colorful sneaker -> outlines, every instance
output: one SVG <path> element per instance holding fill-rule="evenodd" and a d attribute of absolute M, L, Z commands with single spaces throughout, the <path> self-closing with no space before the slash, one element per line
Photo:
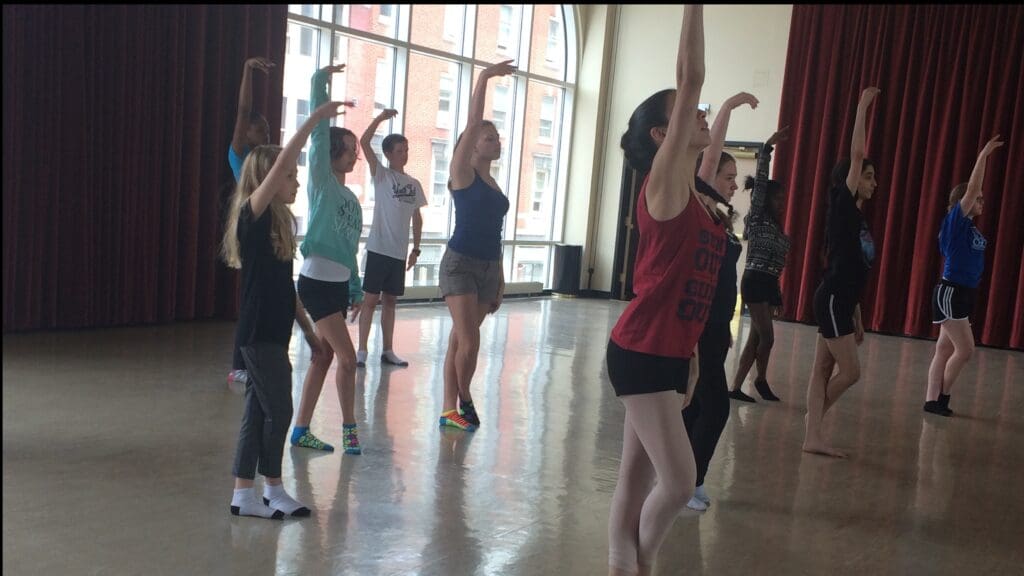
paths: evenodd
<path fill-rule="evenodd" d="M 464 402 L 460 401 L 459 406 L 459 414 L 468 422 L 472 424 L 476 427 L 480 427 L 480 421 L 474 405 L 472 402 Z"/>
<path fill-rule="evenodd" d="M 439 419 L 439 425 L 443 427 L 445 426 L 452 427 L 467 431 L 475 431 L 477 427 L 459 414 L 457 410 L 452 410 L 442 413 Z"/>
<path fill-rule="evenodd" d="M 334 452 L 334 447 L 333 446 L 324 442 L 317 437 L 311 431 L 306 431 L 297 438 L 293 434 L 291 441 L 292 446 L 307 448 L 329 452 Z"/>
<path fill-rule="evenodd" d="M 358 455 L 361 454 L 361 449 L 358 437 L 357 428 L 356 424 L 349 425 L 343 424 L 343 446 L 346 454 Z"/>

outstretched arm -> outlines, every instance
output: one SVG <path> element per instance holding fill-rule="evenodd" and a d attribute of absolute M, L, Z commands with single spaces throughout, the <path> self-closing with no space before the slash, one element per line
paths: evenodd
<path fill-rule="evenodd" d="M 848 188 L 855 198 L 861 176 L 866 144 L 866 112 L 881 90 L 875 87 L 867 87 L 862 93 L 857 110 L 854 131 L 852 137 L 850 154 L 851 162 L 846 181 Z"/>
<path fill-rule="evenodd" d="M 704 151 L 702 160 L 698 175 L 705 182 L 712 182 L 717 174 L 732 110 L 744 104 L 748 104 L 753 110 L 760 104 L 756 97 L 746 92 L 741 92 L 725 100 L 710 130 L 711 143 Z"/>
<path fill-rule="evenodd" d="M 250 204 L 254 218 L 259 218 L 272 201 L 274 197 L 288 182 L 290 175 L 293 179 L 298 156 L 306 141 L 316 124 L 340 113 L 343 102 L 329 102 L 317 108 L 292 137 L 278 156 L 265 179 L 253 193 L 250 199 Z"/>
<path fill-rule="evenodd" d="M 248 58 L 244 65 L 242 81 L 239 92 L 239 98 L 236 119 L 231 146 L 237 156 L 242 157 L 243 151 L 247 146 L 246 136 L 250 123 L 250 118 L 252 111 L 252 70 L 256 69 L 267 74 L 275 64 L 267 58 L 260 57 Z"/>
<path fill-rule="evenodd" d="M 364 157 L 370 169 L 371 176 L 375 176 L 379 162 L 375 152 L 372 147 L 372 139 L 381 123 L 397 116 L 397 110 L 391 109 L 385 109 L 376 117 L 371 122 L 363 133 L 360 139 L 360 144 L 364 153 Z"/>
<path fill-rule="evenodd" d="M 1000 136 L 996 135 L 986 143 L 982 150 L 980 151 L 968 183 L 967 190 L 960 202 L 961 210 L 964 215 L 968 213 L 981 193 L 985 174 L 987 159 L 990 154 L 996 149 L 1005 143 L 999 140 Z"/>
<path fill-rule="evenodd" d="M 751 193 L 751 207 L 749 213 L 755 217 L 759 218 L 763 215 L 765 207 L 770 168 L 771 156 L 774 144 L 787 139 L 789 126 L 786 126 L 772 135 L 761 148 L 758 154 L 754 187 Z"/>
<path fill-rule="evenodd" d="M 693 135 L 699 128 L 697 107 L 705 76 L 703 5 L 685 5 L 683 13 L 683 20 L 677 57 L 676 79 L 677 89 L 669 123 L 666 128 L 656 127 L 651 131 L 661 131 L 662 142 L 653 160 L 646 191 L 648 210 L 655 220 L 664 221 L 675 217 L 685 209 L 690 197 L 690 186 L 694 181 L 694 158 L 686 159 L 686 153 Z"/>
<path fill-rule="evenodd" d="M 507 60 L 489 66 L 482 71 L 472 92 L 467 124 L 453 152 L 450 167 L 451 186 L 454 190 L 468 187 L 475 177 L 471 163 L 472 153 L 481 130 L 486 97 L 486 89 L 488 81 L 492 78 L 513 73 L 517 68 L 511 64 L 513 60 Z"/>

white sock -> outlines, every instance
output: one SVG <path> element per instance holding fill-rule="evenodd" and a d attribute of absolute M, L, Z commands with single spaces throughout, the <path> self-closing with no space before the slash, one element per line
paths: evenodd
<path fill-rule="evenodd" d="M 277 519 L 283 519 L 284 513 L 280 511 L 273 509 L 265 505 L 257 499 L 254 487 L 234 489 L 231 505 L 231 511 L 233 515 L 250 516 Z"/>
<path fill-rule="evenodd" d="M 392 364 L 399 365 L 408 365 L 408 362 L 404 360 L 399 357 L 391 350 L 386 350 L 382 355 L 382 359 L 385 359 Z"/>
<path fill-rule="evenodd" d="M 707 495 L 703 485 L 699 485 L 701 486 L 697 486 L 694 494 L 694 498 L 696 498 L 708 505 L 710 505 L 710 499 Z"/>
<path fill-rule="evenodd" d="M 697 511 L 704 511 L 708 509 L 708 506 L 701 500 L 696 497 L 692 497 L 687 504 L 686 507 Z"/>
<path fill-rule="evenodd" d="M 274 485 L 266 484 L 264 488 L 264 498 L 270 507 L 274 509 L 279 510 L 290 516 L 309 516 L 311 512 L 308 508 L 288 495 L 282 485 Z"/>
<path fill-rule="evenodd" d="M 358 350 L 356 355 L 357 363 L 356 361 L 357 366 L 365 366 L 366 361 L 367 357 L 367 350 Z"/>

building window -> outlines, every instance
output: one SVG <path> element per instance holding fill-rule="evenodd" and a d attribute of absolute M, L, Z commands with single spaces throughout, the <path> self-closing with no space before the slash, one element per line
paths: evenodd
<path fill-rule="evenodd" d="M 287 97 L 282 97 L 282 103 L 281 118 L 282 124 L 281 128 L 283 132 L 286 127 L 287 120 L 288 114 L 288 101 Z M 284 144 L 283 139 L 280 143 Z"/>
<path fill-rule="evenodd" d="M 438 108 L 436 120 L 436 126 L 439 128 L 449 128 L 451 125 L 451 101 L 453 93 L 453 79 L 446 74 L 442 74 L 440 79 L 438 103 Z"/>
<path fill-rule="evenodd" d="M 447 187 L 449 167 L 448 148 L 448 143 L 441 141 L 432 141 L 432 156 L 433 160 L 431 202 L 433 206 L 440 207 L 445 205 L 448 193 Z"/>
<path fill-rule="evenodd" d="M 561 24 L 559 20 L 553 18 L 549 20 L 549 25 L 545 57 L 547 64 L 558 65 L 562 59 L 562 51 L 560 48 L 560 41 L 562 37 Z"/>
<path fill-rule="evenodd" d="M 303 26 L 300 30 L 300 54 L 306 56 L 311 56 L 313 51 L 313 38 L 314 34 L 312 29 Z"/>
<path fill-rule="evenodd" d="M 297 161 L 297 166 L 306 166 L 307 162 L 307 153 L 305 149 L 300 151 Z"/>
<path fill-rule="evenodd" d="M 443 28 L 443 38 L 448 41 L 453 42 L 461 37 L 464 26 L 464 18 L 463 16 L 465 8 L 455 5 L 445 5 Z"/>
<path fill-rule="evenodd" d="M 534 157 L 534 183 L 531 208 L 533 212 L 539 212 L 541 211 L 551 183 L 551 178 L 552 160 L 550 156 L 538 155 Z"/>
<path fill-rule="evenodd" d="M 501 5 L 497 39 L 497 46 L 499 49 L 506 50 L 510 47 L 512 39 L 512 23 L 514 11 L 514 7 L 510 5 Z"/>
<path fill-rule="evenodd" d="M 378 59 L 376 66 L 374 106 L 375 110 L 383 110 L 391 100 L 390 79 L 390 74 L 391 68 L 386 59 Z"/>
<path fill-rule="evenodd" d="M 310 113 L 309 106 L 309 101 L 300 99 L 296 103 L 296 130 L 304 124 L 308 118 Z M 282 146 L 284 143 L 282 140 Z"/>
<path fill-rule="evenodd" d="M 539 124 L 539 138 L 543 140 L 550 140 L 553 135 L 553 129 L 555 114 L 555 100 L 554 96 L 546 95 L 542 97 Z"/>
<path fill-rule="evenodd" d="M 393 13 L 394 5 L 380 5 L 380 20 L 386 20 L 390 21 Z"/>
<path fill-rule="evenodd" d="M 496 84 L 494 88 L 492 120 L 499 134 L 505 135 L 506 122 L 508 111 L 510 108 L 509 89 L 508 85 Z"/>

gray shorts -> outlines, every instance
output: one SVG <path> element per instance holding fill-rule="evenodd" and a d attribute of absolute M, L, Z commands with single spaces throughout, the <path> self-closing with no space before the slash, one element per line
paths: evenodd
<path fill-rule="evenodd" d="M 457 295 L 477 294 L 478 302 L 485 303 L 494 302 L 497 298 L 502 277 L 502 260 L 484 260 L 468 256 L 455 251 L 447 247 L 440 263 L 440 273 L 439 284 L 442 297 Z"/>

